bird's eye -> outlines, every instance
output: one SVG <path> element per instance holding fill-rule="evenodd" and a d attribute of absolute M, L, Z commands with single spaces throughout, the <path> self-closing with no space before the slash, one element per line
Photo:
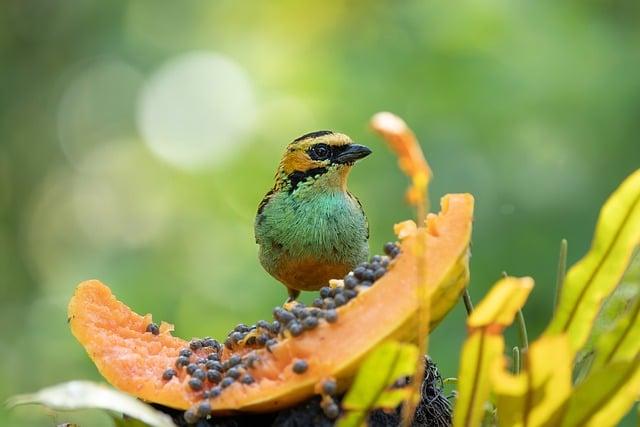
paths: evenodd
<path fill-rule="evenodd" d="M 323 160 L 327 159 L 330 155 L 331 151 L 329 147 L 325 144 L 315 144 L 310 150 L 310 157 L 314 160 Z"/>

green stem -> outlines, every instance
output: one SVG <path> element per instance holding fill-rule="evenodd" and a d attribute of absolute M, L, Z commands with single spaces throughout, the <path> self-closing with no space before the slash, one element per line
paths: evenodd
<path fill-rule="evenodd" d="M 520 351 L 518 346 L 514 346 L 512 350 L 513 362 L 513 373 L 514 375 L 518 375 L 520 374 L 521 366 L 520 355 Z"/>
<path fill-rule="evenodd" d="M 557 308 L 561 295 L 563 284 L 566 274 L 566 265 L 567 257 L 568 243 L 566 239 L 561 240 L 557 271 L 555 290 L 554 309 L 554 313 Z"/>
<path fill-rule="evenodd" d="M 473 312 L 474 308 L 470 295 L 467 288 L 465 287 L 463 295 L 463 299 L 466 310 L 468 316 Z"/>
<path fill-rule="evenodd" d="M 520 348 L 522 352 L 527 352 L 529 344 L 528 341 L 528 335 L 525 320 L 521 308 L 517 313 L 517 320 L 520 342 Z"/>

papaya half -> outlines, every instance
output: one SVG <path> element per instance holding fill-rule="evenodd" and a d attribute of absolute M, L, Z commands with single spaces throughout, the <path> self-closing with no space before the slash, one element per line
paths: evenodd
<path fill-rule="evenodd" d="M 396 227 L 400 243 L 384 247 L 388 256 L 374 256 L 370 262 L 357 268 L 342 280 L 336 280 L 320 291 L 320 296 L 309 308 L 299 303 L 275 308 L 273 322 L 261 321 L 252 326 L 238 325 L 223 344 L 211 338 L 188 341 L 172 336 L 172 324 L 155 325 L 150 315 L 140 316 L 116 299 L 107 286 L 96 280 L 81 282 L 69 304 L 68 313 L 72 333 L 84 347 L 102 375 L 115 387 L 146 401 L 178 409 L 187 409 L 202 405 L 215 415 L 240 411 L 265 412 L 284 408 L 305 400 L 319 392 L 318 384 L 329 378 L 335 379 L 337 391 L 347 389 L 363 357 L 385 339 L 417 340 L 417 262 L 415 247 L 418 238 L 426 237 L 426 281 L 431 299 L 431 326 L 435 326 L 456 303 L 469 279 L 468 262 L 474 200 L 470 194 L 450 194 L 441 199 L 441 213 L 429 215 L 425 227 L 417 227 L 411 221 Z"/>

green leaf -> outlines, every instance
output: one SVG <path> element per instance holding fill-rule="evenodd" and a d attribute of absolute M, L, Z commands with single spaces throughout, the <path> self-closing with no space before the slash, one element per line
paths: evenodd
<path fill-rule="evenodd" d="M 128 417 L 124 418 L 124 417 L 111 416 L 115 427 L 146 427 L 149 425 L 137 419 Z"/>
<path fill-rule="evenodd" d="M 602 311 L 598 317 L 591 340 L 596 343 L 593 345 L 594 357 L 592 369 L 596 370 L 607 364 L 615 361 L 632 359 L 635 355 L 640 353 L 640 256 L 637 257 L 622 282 L 605 304 Z"/>
<path fill-rule="evenodd" d="M 574 353 L 585 344 L 604 299 L 614 290 L 627 267 L 636 247 L 640 244 L 640 170 L 637 170 L 623 182 L 607 201 L 601 210 L 591 248 L 587 255 L 572 267 L 566 275 L 556 313 L 546 332 L 550 334 L 567 333 Z"/>
<path fill-rule="evenodd" d="M 371 409 L 381 406 L 387 408 L 406 391 L 386 391 L 397 379 L 414 374 L 418 355 L 418 348 L 412 344 L 401 343 L 394 341 L 387 341 L 382 344 L 364 360 L 349 391 L 342 402 L 342 406 L 348 412 L 337 422 L 339 427 L 359 427 L 362 423 Z M 401 400 L 393 407 L 397 407 Z"/>
<path fill-rule="evenodd" d="M 615 426 L 631 407 L 637 398 L 640 387 L 640 356 L 628 361 L 617 362 L 593 372 L 585 381 L 576 387 L 568 403 L 562 425 L 563 427 L 604 426 Z"/>
<path fill-rule="evenodd" d="M 72 381 L 42 389 L 36 393 L 13 396 L 7 400 L 6 405 L 11 408 L 19 405 L 34 404 L 40 404 L 55 410 L 66 410 L 96 408 L 122 413 L 139 420 L 152 427 L 176 427 L 169 416 L 156 410 L 150 406 L 128 395 L 106 386 L 88 381 Z"/>

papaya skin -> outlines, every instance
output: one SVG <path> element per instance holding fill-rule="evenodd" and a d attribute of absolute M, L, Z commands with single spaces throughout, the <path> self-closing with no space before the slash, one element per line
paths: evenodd
<path fill-rule="evenodd" d="M 283 338 L 269 352 L 265 349 L 255 350 L 260 359 L 249 372 L 256 381 L 249 385 L 235 382 L 210 401 L 213 414 L 225 414 L 235 412 L 268 412 L 291 406 L 315 395 L 314 387 L 329 376 L 337 380 L 339 390 L 347 390 L 362 359 L 374 348 L 386 339 L 416 340 L 417 322 L 416 280 L 417 268 L 413 248 L 417 239 L 426 234 L 426 279 L 431 299 L 431 327 L 435 326 L 455 304 L 469 279 L 468 259 L 474 200 L 470 194 L 450 194 L 442 198 L 440 215 L 430 215 L 426 227 L 402 226 L 400 232 L 400 254 L 394 259 L 385 275 L 338 310 L 338 320 L 334 323 L 320 322 L 319 326 L 296 337 Z M 202 400 L 202 392 L 192 391 L 187 384 L 189 377 L 183 369 L 176 369 L 177 375 L 167 382 L 161 378 L 166 368 L 173 368 L 180 349 L 190 346 L 188 342 L 171 335 L 172 326 L 163 322 L 158 336 L 144 331 L 152 320 L 150 315 L 140 316 L 116 299 L 107 286 L 95 279 L 79 284 L 69 304 L 68 315 L 72 333 L 84 347 L 104 378 L 115 387 L 144 400 L 178 409 L 188 409 Z M 298 358 L 308 362 L 308 369 L 302 374 L 294 373 L 292 366 Z M 224 348 L 221 361 L 228 359 L 232 352 Z M 197 356 L 206 356 L 209 350 L 194 351 Z"/>

